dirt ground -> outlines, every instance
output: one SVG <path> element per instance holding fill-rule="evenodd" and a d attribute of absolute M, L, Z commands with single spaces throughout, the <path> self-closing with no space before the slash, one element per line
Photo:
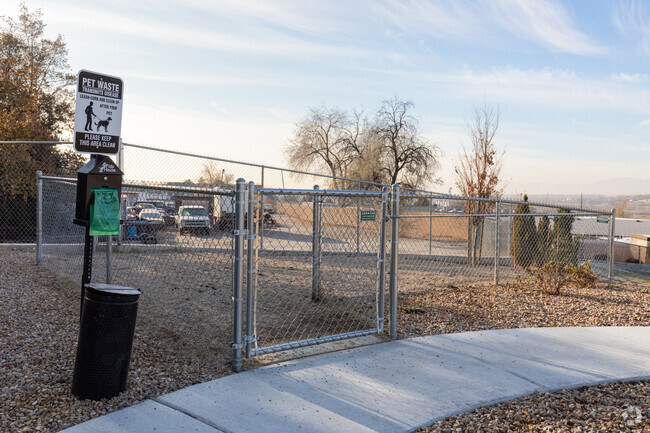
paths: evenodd
<path fill-rule="evenodd" d="M 34 266 L 34 252 L 3 252 L 0 267 L 0 295 L 3 307 L 0 311 L 1 377 L 0 412 L 7 415 L 0 422 L 1 431 L 55 431 L 162 394 L 229 374 L 231 357 L 232 259 L 229 254 L 189 250 L 182 252 L 145 249 L 136 252 L 115 252 L 113 265 L 117 275 L 128 272 L 129 279 L 116 278 L 115 284 L 133 285 L 142 289 L 127 392 L 112 399 L 98 402 L 79 400 L 69 395 L 78 329 L 79 282 L 77 278 L 78 258 L 75 254 L 46 257 L 47 268 Z M 560 296 L 548 295 L 526 285 L 525 281 L 494 287 L 489 283 L 453 284 L 456 267 L 434 268 L 429 264 L 406 260 L 399 276 L 400 289 L 398 330 L 401 337 L 489 329 L 543 326 L 629 326 L 650 324 L 650 286 L 600 283 L 593 289 L 569 288 Z M 257 328 L 261 346 L 375 327 L 376 258 L 370 256 L 324 255 L 320 302 L 311 299 L 311 256 L 290 255 L 278 256 L 261 254 L 259 260 L 259 279 Z M 245 362 L 244 368 L 257 368 L 261 362 L 255 358 Z M 104 271 L 100 260 L 95 263 L 97 281 Z"/>

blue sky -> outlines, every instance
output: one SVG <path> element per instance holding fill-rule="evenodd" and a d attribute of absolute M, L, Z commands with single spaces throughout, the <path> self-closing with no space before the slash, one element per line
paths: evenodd
<path fill-rule="evenodd" d="M 431 188 L 446 192 L 453 186 L 453 166 L 462 145 L 468 143 L 465 124 L 474 106 L 485 101 L 499 105 L 502 119 L 495 143 L 506 152 L 504 171 L 508 193 L 589 193 L 587 184 L 629 177 L 647 180 L 650 160 L 650 1 L 579 1 L 563 2 L 550 0 L 422 1 L 220 1 L 216 0 L 154 1 L 102 1 L 26 0 L 29 9 L 43 8 L 48 36 L 65 35 L 72 70 L 86 69 L 122 77 L 125 83 L 122 135 L 124 141 L 274 165 L 286 166 L 283 153 L 295 125 L 313 107 L 322 104 L 344 108 L 363 107 L 370 113 L 384 100 L 396 96 L 413 101 L 423 135 L 443 150 L 440 174 L 446 183 Z M 0 15 L 17 16 L 18 3 L 2 0 Z"/>

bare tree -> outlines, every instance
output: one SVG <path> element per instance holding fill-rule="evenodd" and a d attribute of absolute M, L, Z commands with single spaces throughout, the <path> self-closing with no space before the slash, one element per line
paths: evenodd
<path fill-rule="evenodd" d="M 422 137 L 417 119 L 411 114 L 414 104 L 410 101 L 404 101 L 396 97 L 383 102 L 377 112 L 373 132 L 380 147 L 381 159 L 381 170 L 385 172 L 387 180 L 390 184 L 399 183 L 408 187 L 419 187 L 430 181 L 437 181 L 434 177 L 435 170 L 439 167 L 438 157 L 440 152 L 437 146 L 428 144 L 426 140 Z"/>
<path fill-rule="evenodd" d="M 504 151 L 498 151 L 494 139 L 500 123 L 500 109 L 486 102 L 481 106 L 474 106 L 471 119 L 467 122 L 466 129 L 471 141 L 470 149 L 463 148 L 455 167 L 455 183 L 463 196 L 480 198 L 491 198 L 500 197 L 504 191 L 500 183 L 503 164 Z M 479 214 L 475 217 L 469 217 L 472 222 L 468 227 L 468 261 L 474 263 L 477 250 L 479 263 L 482 253 L 482 242 L 484 217 L 480 216 L 490 211 L 494 207 L 492 202 L 476 200 L 468 200 L 467 208 L 468 214 Z"/>
<path fill-rule="evenodd" d="M 414 103 L 394 98 L 383 103 L 378 110 L 372 123 L 364 116 L 362 110 L 353 110 L 352 116 L 340 109 L 330 109 L 324 106 L 316 109 L 311 109 L 309 114 L 296 128 L 291 144 L 286 151 L 290 166 L 298 169 L 325 172 L 335 177 L 360 179 L 362 188 L 370 188 L 377 184 L 390 184 L 398 182 L 407 187 L 423 187 L 427 181 L 438 181 L 432 177 L 439 166 L 438 161 L 439 150 L 436 146 L 428 144 L 419 131 L 417 119 L 410 114 Z M 359 188 L 359 181 L 344 181 L 334 178 L 332 184 L 336 188 Z"/>
<path fill-rule="evenodd" d="M 297 125 L 291 143 L 286 152 L 290 166 L 300 170 L 327 171 L 333 178 L 332 183 L 334 188 L 339 188 L 337 177 L 345 177 L 347 167 L 350 161 L 349 146 L 350 132 L 350 121 L 346 112 L 337 108 L 329 108 L 325 106 L 310 109 L 308 116 Z"/>
<path fill-rule="evenodd" d="M 199 185 L 207 187 L 214 187 L 233 184 L 234 176 L 233 174 L 226 172 L 225 168 L 221 168 L 213 161 L 204 164 L 198 182 Z"/>

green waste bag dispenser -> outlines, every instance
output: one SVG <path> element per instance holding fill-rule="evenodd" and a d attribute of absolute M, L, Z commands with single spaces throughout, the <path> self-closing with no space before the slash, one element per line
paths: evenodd
<path fill-rule="evenodd" d="M 91 283 L 94 236 L 104 235 L 109 236 L 120 234 L 120 203 L 123 173 L 115 163 L 107 156 L 93 154 L 88 162 L 77 173 L 77 193 L 74 223 L 85 227 L 85 238 L 80 311 L 80 331 L 72 383 L 72 394 L 78 397 L 96 400 L 113 397 L 126 389 L 126 385 L 136 318 L 139 293 L 139 289 L 108 284 Z M 109 243 L 107 241 L 107 257 Z"/>
<path fill-rule="evenodd" d="M 113 161 L 108 156 L 102 155 L 92 155 L 91 159 L 81 168 L 77 171 L 77 196 L 76 203 L 75 224 L 86 226 L 91 222 L 91 205 L 94 205 L 94 198 L 93 189 L 117 189 L 118 204 L 121 196 L 122 182 L 123 173 Z"/>
<path fill-rule="evenodd" d="M 98 234 L 108 235 L 119 234 L 120 211 L 119 204 L 121 194 L 123 173 L 109 156 L 93 154 L 88 162 L 77 171 L 77 188 L 76 207 L 74 223 L 85 227 L 85 239 L 81 294 L 80 318 L 82 313 L 86 285 L 90 283 L 92 274 L 93 244 L 94 240 L 93 235 Z"/>

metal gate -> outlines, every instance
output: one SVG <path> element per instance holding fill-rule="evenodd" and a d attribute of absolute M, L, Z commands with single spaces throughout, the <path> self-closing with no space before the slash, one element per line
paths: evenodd
<path fill-rule="evenodd" d="M 256 191 L 251 183 L 248 190 L 247 219 L 248 258 L 247 262 L 246 319 L 244 342 L 247 357 L 359 336 L 382 333 L 384 320 L 386 234 L 388 191 L 344 191 L 320 190 L 317 186 L 312 190 L 291 190 L 261 189 Z"/>

